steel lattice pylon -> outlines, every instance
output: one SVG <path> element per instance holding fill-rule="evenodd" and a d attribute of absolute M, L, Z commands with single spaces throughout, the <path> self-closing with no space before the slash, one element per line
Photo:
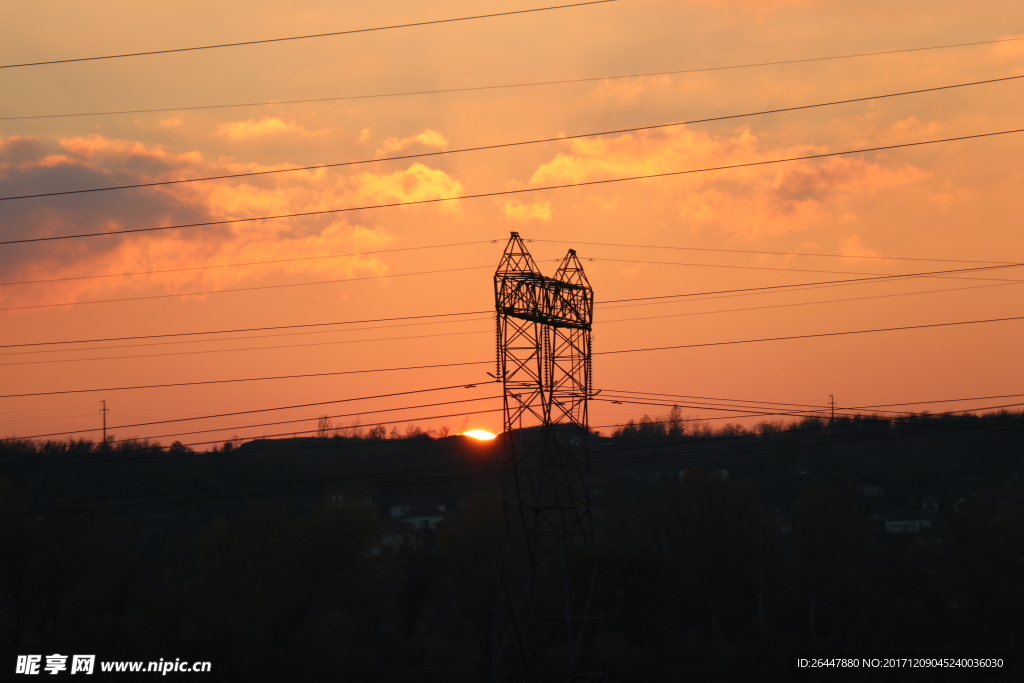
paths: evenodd
<path fill-rule="evenodd" d="M 606 679 L 596 646 L 598 626 L 591 505 L 587 483 L 588 398 L 591 392 L 593 293 L 574 250 L 569 251 L 552 279 L 541 274 L 517 232 L 512 233 L 495 276 L 498 375 L 504 385 L 504 512 L 507 543 L 501 566 L 492 645 L 492 681 L 578 681 Z"/>

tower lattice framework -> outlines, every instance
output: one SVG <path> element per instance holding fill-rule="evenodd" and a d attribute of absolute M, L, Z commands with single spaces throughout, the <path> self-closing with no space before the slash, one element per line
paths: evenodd
<path fill-rule="evenodd" d="M 553 278 L 542 275 L 517 232 L 512 233 L 495 276 L 498 375 L 504 386 L 504 517 L 507 542 L 500 573 L 493 642 L 492 681 L 585 681 L 606 679 L 595 644 L 599 623 L 596 601 L 596 572 L 590 497 L 587 482 L 588 399 L 591 393 L 593 292 L 574 250 L 567 252 Z"/>

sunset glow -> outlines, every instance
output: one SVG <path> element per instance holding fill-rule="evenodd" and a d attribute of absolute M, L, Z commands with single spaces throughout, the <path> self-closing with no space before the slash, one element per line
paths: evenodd
<path fill-rule="evenodd" d="M 440 430 L 446 421 L 500 424 L 484 363 L 494 360 L 492 276 L 510 231 L 520 231 L 544 273 L 570 248 L 577 249 L 596 297 L 594 387 L 813 406 L 859 406 L 1018 393 L 1024 360 L 1017 350 L 1020 279 L 1015 269 L 940 277 L 884 277 L 1024 259 L 1022 134 L 763 164 L 772 161 L 1018 129 L 1024 91 L 1016 80 L 894 97 L 877 96 L 1024 74 L 1024 19 L 1013 2 L 978 12 L 962 2 L 932 2 L 925 22 L 914 3 L 717 0 L 649 0 L 323 39 L 0 70 L 0 198 L 126 185 L 132 189 L 0 201 L 0 239 L 9 241 L 187 225 L 197 227 L 0 245 L 1 435 L 100 438 L 100 399 L 115 437 L 210 442 L 316 431 L 321 412 L 339 427 L 383 409 L 384 430 Z M 51 12 L 47 3 L 14 3 L 0 28 L 0 65 L 321 32 L 325 27 L 381 26 L 477 13 L 479 4 L 461 0 L 428 3 L 307 0 L 296 13 L 259 1 L 162 5 L 102 1 Z M 248 426 L 273 419 L 210 418 L 171 427 L 161 421 L 382 396 L 376 403 L 293 410 L 279 420 L 307 420 L 264 429 Z M 603 396 L 590 403 L 590 423 L 598 428 L 666 410 Z M 807 337 L 837 332 L 1009 317 L 1003 322 L 867 334 Z M 693 405 L 682 413 L 712 420 L 761 420 Z M 663 177 L 552 190 L 544 188 L 657 174 Z M 398 394 L 465 384 L 419 402 Z M 546 139 L 551 141 L 455 154 L 460 149 Z M 479 400 L 424 412 L 405 408 L 465 399 Z M 234 174 L 257 175 L 164 185 L 154 183 Z M 871 281 L 808 288 L 795 285 L 875 277 Z M 899 52 L 911 48 L 985 41 L 967 47 Z M 892 54 L 814 61 L 810 58 L 888 51 Z M 870 98 L 766 115 L 762 111 Z M 522 9 L 522 3 L 501 2 L 488 10 Z"/>
<path fill-rule="evenodd" d="M 894 0 L 302 0 L 0 1 L 0 549 L 0 602 L 14 609 L 0 624 L 18 674 L 107 671 L 218 672 L 217 680 L 376 680 L 678 680 L 693 670 L 710 682 L 776 680 L 795 667 L 976 666 L 1024 682 L 1020 557 L 1024 557 L 1024 353 L 1024 0 Z"/>
<path fill-rule="evenodd" d="M 462 436 L 466 436 L 483 441 L 495 439 L 497 435 L 484 430 L 472 430 L 463 432 Z"/>

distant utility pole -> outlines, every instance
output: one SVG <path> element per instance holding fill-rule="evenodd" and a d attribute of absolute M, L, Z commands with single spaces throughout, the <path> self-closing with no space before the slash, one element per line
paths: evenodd
<path fill-rule="evenodd" d="M 101 400 L 102 407 L 101 407 L 100 411 L 102 415 L 103 425 L 103 444 L 107 444 L 107 414 L 109 410 L 106 405 L 105 400 Z"/>
<path fill-rule="evenodd" d="M 504 513 L 506 545 L 501 567 L 492 641 L 492 682 L 560 681 L 577 683 L 607 680 L 597 645 L 599 612 L 597 604 L 594 539 L 587 469 L 588 399 L 591 395 L 593 293 L 574 250 L 568 252 L 552 278 L 542 275 L 517 232 L 512 233 L 495 276 L 498 378 L 504 387 Z"/>
<path fill-rule="evenodd" d="M 830 425 L 834 424 L 835 418 L 835 408 L 836 404 L 834 399 L 834 395 L 830 394 L 829 400 L 830 414 Z"/>

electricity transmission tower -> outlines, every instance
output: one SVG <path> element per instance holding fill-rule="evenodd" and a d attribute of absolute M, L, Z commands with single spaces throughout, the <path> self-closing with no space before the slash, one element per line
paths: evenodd
<path fill-rule="evenodd" d="M 553 278 L 542 275 L 517 232 L 512 233 L 495 276 L 498 375 L 504 386 L 504 518 L 507 543 L 500 574 L 492 647 L 492 681 L 603 681 L 606 677 L 597 650 L 598 616 L 591 508 L 587 479 L 588 398 L 591 394 L 593 293 L 574 250 L 567 252 Z"/>

